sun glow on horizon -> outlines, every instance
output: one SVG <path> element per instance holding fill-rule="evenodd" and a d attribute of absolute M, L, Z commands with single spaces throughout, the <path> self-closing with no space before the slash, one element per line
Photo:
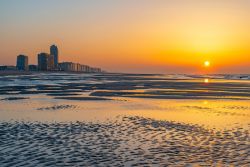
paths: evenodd
<path fill-rule="evenodd" d="M 29 64 L 37 64 L 37 55 L 41 50 L 48 52 L 48 46 L 52 43 L 56 43 L 59 47 L 59 53 L 60 60 L 70 61 L 100 67 L 109 72 L 150 73 L 250 73 L 250 64 L 249 59 L 250 49 L 249 45 L 250 41 L 249 28 L 250 30 L 250 6 L 248 0 L 230 1 L 211 1 L 207 0 L 199 2 L 195 0 L 186 1 L 158 0 L 153 1 L 149 0 L 105 1 L 78 1 L 74 3 L 67 1 L 55 0 L 52 2 L 48 0 L 43 0 L 38 5 L 36 1 L 25 2 L 21 2 L 14 0 L 16 3 L 5 1 L 0 3 L 0 20 L 3 25 L 0 30 L 1 42 L 0 55 L 1 65 L 15 65 L 16 61 L 16 56 L 21 53 L 29 56 Z M 45 29 L 43 25 L 49 25 Z M 16 9 L 14 13 L 12 9 Z M 24 38 L 28 40 L 23 41 Z"/>
<path fill-rule="evenodd" d="M 204 64 L 205 67 L 209 67 L 210 65 L 210 61 L 205 61 Z"/>

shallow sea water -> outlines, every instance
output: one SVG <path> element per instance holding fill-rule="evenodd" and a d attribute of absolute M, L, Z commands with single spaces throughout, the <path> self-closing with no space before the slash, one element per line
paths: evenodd
<path fill-rule="evenodd" d="M 226 75 L 194 76 L 188 75 L 153 75 L 131 74 L 71 74 L 55 73 L 51 74 L 45 73 L 39 74 L 16 76 L 0 76 L 0 166 L 183 166 L 187 165 L 214 166 L 250 166 L 250 82 L 248 76 Z"/>

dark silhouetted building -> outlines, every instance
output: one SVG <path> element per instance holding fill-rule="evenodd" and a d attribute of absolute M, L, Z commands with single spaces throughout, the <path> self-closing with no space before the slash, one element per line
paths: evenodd
<path fill-rule="evenodd" d="M 29 65 L 29 71 L 37 71 L 38 69 L 37 65 Z"/>
<path fill-rule="evenodd" d="M 59 67 L 61 71 L 79 72 L 94 73 L 98 73 L 102 72 L 100 68 L 96 68 L 90 67 L 86 65 L 82 65 L 78 63 L 68 62 L 61 62 L 63 63 L 59 63 Z"/>
<path fill-rule="evenodd" d="M 56 69 L 55 66 L 54 62 L 55 58 L 54 60 L 54 55 L 50 55 L 48 60 L 48 64 L 49 70 L 55 70 Z"/>
<path fill-rule="evenodd" d="M 47 53 L 42 53 L 38 54 L 38 70 L 41 71 L 50 71 L 54 69 L 54 56 Z"/>
<path fill-rule="evenodd" d="M 29 70 L 28 65 L 28 56 L 23 55 L 19 55 L 18 57 L 17 55 L 17 59 L 16 68 L 17 70 L 26 71 L 28 71 Z"/>
<path fill-rule="evenodd" d="M 76 71 L 77 69 L 77 65 L 75 63 L 71 62 L 61 62 L 63 63 L 59 63 L 59 66 L 60 70 L 65 71 Z"/>
<path fill-rule="evenodd" d="M 3 65 L 5 66 L 0 66 L 0 71 L 15 71 L 16 70 L 16 66 L 7 66 Z"/>
<path fill-rule="evenodd" d="M 59 54 L 58 56 L 58 49 L 56 45 L 52 45 L 50 48 L 50 55 L 53 55 L 54 57 L 54 69 L 57 69 L 58 67 L 58 60 L 59 62 L 58 58 Z"/>

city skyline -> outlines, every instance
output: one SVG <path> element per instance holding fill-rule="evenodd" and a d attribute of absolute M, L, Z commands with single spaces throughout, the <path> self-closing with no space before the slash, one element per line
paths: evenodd
<path fill-rule="evenodd" d="M 37 56 L 37 63 L 35 64 L 29 64 L 29 58 L 28 56 L 23 54 L 19 54 L 16 58 L 16 65 L 0 65 L 0 71 L 40 71 L 45 72 L 43 71 L 57 72 L 61 71 L 66 72 L 73 72 L 94 73 L 100 73 L 104 72 L 101 68 L 95 67 L 90 66 L 85 64 L 80 64 L 79 62 L 65 61 L 60 62 L 59 59 L 59 51 L 58 46 L 54 44 L 50 46 L 50 53 L 42 52 L 38 53 Z"/>
<path fill-rule="evenodd" d="M 1 39 L 0 40 L 0 60 L 1 64 L 14 65 L 16 55 L 21 54 L 29 55 L 31 64 L 36 63 L 36 54 L 46 49 L 49 44 L 54 43 L 63 48 L 60 53 L 63 60 L 77 62 L 93 66 L 97 66 L 112 72 L 155 73 L 250 73 L 250 64 L 249 60 L 250 52 L 250 38 L 249 34 L 250 24 L 250 2 L 246 0 L 233 1 L 229 0 L 210 1 L 206 0 L 201 2 L 194 0 L 182 1 L 184 0 L 164 0 L 149 1 L 151 0 L 125 1 L 105 0 L 81 1 L 77 0 L 73 1 L 60 0 L 35 2 L 31 0 L 19 1 L 15 0 L 11 2 L 6 0 L 0 2 L 0 20 L 2 27 L 0 30 Z M 212 66 L 208 69 L 203 69 L 203 65 L 204 61 L 210 61 Z"/>

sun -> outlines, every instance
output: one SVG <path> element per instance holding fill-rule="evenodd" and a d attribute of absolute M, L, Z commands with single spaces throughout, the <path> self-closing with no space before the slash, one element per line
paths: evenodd
<path fill-rule="evenodd" d="M 205 61 L 204 64 L 205 67 L 209 67 L 210 65 L 210 61 Z"/>

